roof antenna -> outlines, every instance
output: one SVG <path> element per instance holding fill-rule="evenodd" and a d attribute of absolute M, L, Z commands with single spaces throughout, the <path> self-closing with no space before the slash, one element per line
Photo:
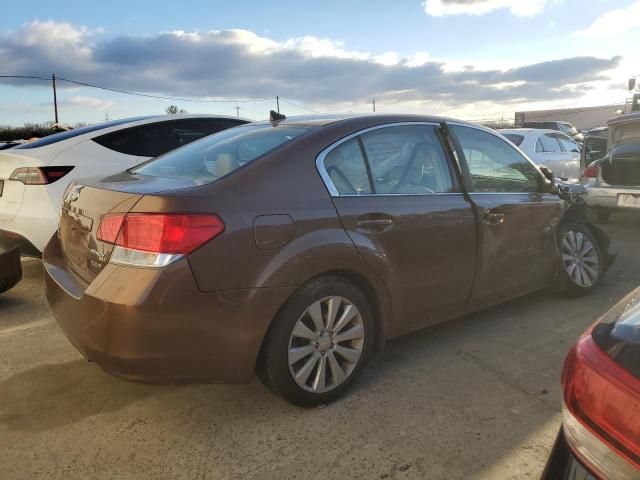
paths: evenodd
<path fill-rule="evenodd" d="M 270 117 L 269 119 L 271 123 L 274 123 L 279 122 L 286 119 L 286 115 L 276 112 L 275 110 L 271 110 L 270 113 Z"/>

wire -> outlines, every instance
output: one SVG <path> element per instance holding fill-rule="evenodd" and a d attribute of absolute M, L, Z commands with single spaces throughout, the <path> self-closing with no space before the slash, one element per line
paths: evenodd
<path fill-rule="evenodd" d="M 184 102 L 216 103 L 249 103 L 261 101 L 272 100 L 263 98 L 259 99 L 247 99 L 215 100 L 208 100 L 190 99 L 178 97 L 172 97 L 147 94 L 122 90 L 81 82 L 60 77 L 56 77 L 56 79 L 70 83 L 87 87 L 90 87 L 113 92 L 138 96 L 150 98 L 179 101 Z"/>
<path fill-rule="evenodd" d="M 282 97 L 279 97 L 280 100 L 290 104 L 298 108 L 317 114 L 321 112 L 319 112 L 303 106 L 297 104 L 293 102 Z"/>
<path fill-rule="evenodd" d="M 37 79 L 41 80 L 50 81 L 52 80 L 52 77 L 31 76 L 32 75 L 0 75 L 0 78 L 11 78 L 32 79 Z"/>

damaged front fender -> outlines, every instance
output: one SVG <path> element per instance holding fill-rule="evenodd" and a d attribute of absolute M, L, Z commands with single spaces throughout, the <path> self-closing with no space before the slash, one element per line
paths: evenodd
<path fill-rule="evenodd" d="M 558 182 L 557 187 L 558 194 L 566 203 L 566 209 L 561 223 L 580 223 L 590 230 L 597 241 L 601 251 L 604 256 L 604 271 L 608 270 L 615 260 L 617 254 L 610 252 L 610 239 L 606 232 L 594 224 L 589 218 L 588 212 L 589 212 L 585 199 L 587 192 L 586 188 L 581 185 Z"/>

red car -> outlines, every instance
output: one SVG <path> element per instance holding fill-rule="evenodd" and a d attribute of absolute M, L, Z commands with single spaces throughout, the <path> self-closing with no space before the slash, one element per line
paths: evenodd
<path fill-rule="evenodd" d="M 640 479 L 640 287 L 631 293 L 616 305 L 582 336 L 567 356 L 562 375 L 563 397 L 563 425 L 542 478 L 546 480 L 567 480 L 608 479 L 623 480 Z"/>

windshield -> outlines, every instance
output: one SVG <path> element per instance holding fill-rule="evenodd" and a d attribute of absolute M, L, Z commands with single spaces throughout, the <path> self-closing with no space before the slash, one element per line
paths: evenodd
<path fill-rule="evenodd" d="M 262 124 L 237 127 L 212 135 L 156 158 L 130 170 L 131 173 L 160 177 L 189 179 L 200 185 L 212 182 L 232 172 L 246 164 L 280 147 L 314 127 L 308 127 L 283 125 L 274 127 L 270 124 Z"/>
<path fill-rule="evenodd" d="M 577 135 L 578 133 L 577 129 L 572 125 L 569 123 L 560 123 L 559 126 L 562 131 L 570 136 Z"/>
<path fill-rule="evenodd" d="M 519 146 L 520 146 L 524 139 L 524 136 L 516 134 L 508 133 L 503 133 L 503 136 L 510 140 L 514 145 Z"/>

